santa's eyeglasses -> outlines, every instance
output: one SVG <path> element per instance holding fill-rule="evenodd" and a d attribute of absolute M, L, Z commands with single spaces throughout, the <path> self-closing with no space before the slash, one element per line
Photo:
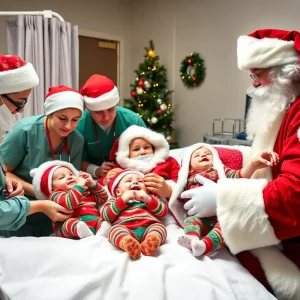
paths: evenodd
<path fill-rule="evenodd" d="M 266 72 L 272 68 L 268 68 L 266 69 L 265 69 L 260 72 L 255 74 L 253 73 L 250 74 L 251 79 L 257 82 L 258 83 L 260 83 L 260 77 Z"/>
<path fill-rule="evenodd" d="M 27 100 L 24 100 L 22 103 L 16 102 L 7 95 L 6 94 L 2 94 L 4 95 L 0 95 L 6 99 L 12 104 L 16 107 L 16 112 L 18 112 L 22 110 L 26 104 L 27 102 Z"/>

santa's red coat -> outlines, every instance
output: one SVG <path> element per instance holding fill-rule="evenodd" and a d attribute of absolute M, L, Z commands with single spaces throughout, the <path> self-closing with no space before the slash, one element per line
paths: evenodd
<path fill-rule="evenodd" d="M 256 136 L 253 145 L 253 151 L 257 153 L 264 150 L 273 150 L 278 153 L 281 162 L 272 169 L 272 175 L 268 180 L 262 178 L 268 178 L 268 171 L 262 172 L 255 177 L 263 179 L 238 180 L 229 180 L 220 182 L 217 199 L 217 213 L 225 241 L 232 253 L 236 254 L 241 263 L 256 277 L 266 285 L 266 275 L 273 290 L 281 296 L 293 289 L 293 295 L 300 295 L 300 199 L 300 143 L 299 139 L 300 117 L 300 98 L 298 98 L 286 113 L 279 116 L 269 132 Z M 287 279 L 287 285 L 282 281 L 276 283 L 276 276 Z M 263 249 L 251 251 L 258 257 L 260 262 L 249 252 L 244 250 L 259 249 Z M 282 252 L 273 247 L 281 242 Z M 259 264 L 263 265 L 264 273 Z"/>

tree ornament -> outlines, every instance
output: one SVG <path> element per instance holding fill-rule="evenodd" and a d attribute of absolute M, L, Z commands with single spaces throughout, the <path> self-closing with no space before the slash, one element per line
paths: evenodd
<path fill-rule="evenodd" d="M 138 82 L 138 87 L 143 88 L 144 86 L 144 80 L 142 79 L 141 78 Z"/>
<path fill-rule="evenodd" d="M 153 49 L 149 49 L 148 53 L 148 57 L 153 58 L 155 55 L 155 51 Z"/>
<path fill-rule="evenodd" d="M 147 81 L 144 81 L 144 85 L 147 91 L 148 90 L 151 88 L 151 84 Z"/>
<path fill-rule="evenodd" d="M 160 105 L 160 109 L 164 111 L 165 110 L 167 109 L 167 105 L 164 103 Z"/>
<path fill-rule="evenodd" d="M 156 117 L 152 117 L 151 119 L 151 123 L 154 124 L 156 124 L 158 120 Z"/>
<path fill-rule="evenodd" d="M 137 95 L 138 94 L 134 91 L 131 91 L 131 97 L 135 98 Z"/>
<path fill-rule="evenodd" d="M 184 58 L 181 63 L 180 74 L 180 76 L 185 86 L 189 87 L 193 87 L 198 86 L 202 83 L 205 77 L 206 69 L 204 65 L 204 60 L 200 57 L 199 53 L 194 52 Z"/>
<path fill-rule="evenodd" d="M 172 141 L 172 137 L 171 136 L 167 136 L 166 138 L 169 143 L 173 142 Z"/>
<path fill-rule="evenodd" d="M 163 112 L 163 110 L 159 109 L 158 111 L 157 109 L 157 112 L 160 116 Z"/>
<path fill-rule="evenodd" d="M 143 89 L 139 87 L 138 89 L 137 87 L 137 93 L 138 95 L 142 95 L 144 92 L 144 90 Z"/>
<path fill-rule="evenodd" d="M 158 99 L 157 100 L 158 104 L 162 104 L 162 100 L 160 98 Z"/>

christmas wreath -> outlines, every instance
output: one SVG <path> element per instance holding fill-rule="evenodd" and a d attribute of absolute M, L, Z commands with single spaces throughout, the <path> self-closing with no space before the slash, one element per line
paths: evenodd
<path fill-rule="evenodd" d="M 189 87 L 193 87 L 198 86 L 202 83 L 205 77 L 205 71 L 204 60 L 200 57 L 199 53 L 194 52 L 187 56 L 185 57 L 181 63 L 180 74 L 182 80 L 185 86 Z"/>

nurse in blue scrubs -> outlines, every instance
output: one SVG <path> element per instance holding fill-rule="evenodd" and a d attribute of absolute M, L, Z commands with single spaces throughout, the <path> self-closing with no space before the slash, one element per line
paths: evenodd
<path fill-rule="evenodd" d="M 89 78 L 80 91 L 84 98 L 86 109 L 82 117 L 79 122 L 77 129 L 84 137 L 84 147 L 82 159 L 82 165 L 81 169 L 89 173 L 94 177 L 102 177 L 114 166 L 113 162 L 109 161 L 109 156 L 114 142 L 126 129 L 132 125 L 137 125 L 142 127 L 146 127 L 145 123 L 139 115 L 128 109 L 120 106 L 117 106 L 119 102 L 119 95 L 118 90 L 112 80 L 102 75 L 94 74 Z"/>
<path fill-rule="evenodd" d="M 1 154 L 0 157 L 0 236 L 9 236 L 9 232 L 16 230 L 22 226 L 26 220 L 26 216 L 38 212 L 42 212 L 47 215 L 52 219 L 62 221 L 68 219 L 70 215 L 70 211 L 51 201 L 47 200 L 28 201 L 30 200 L 23 196 L 23 188 L 20 182 L 6 176 L 6 167 Z M 5 131 L 10 131 L 15 121 L 15 114 L 23 111 L 25 105 L 33 87 L 39 84 L 39 79 L 31 63 L 24 62 L 21 58 L 15 55 L 4 55 L 0 54 L 0 130 Z"/>
<path fill-rule="evenodd" d="M 75 129 L 82 114 L 83 110 L 83 98 L 77 90 L 64 86 L 59 86 L 50 88 L 44 103 L 45 111 L 45 115 L 33 116 L 22 119 L 14 126 L 12 131 L 6 134 L 0 148 L 1 154 L 7 169 L 7 176 L 13 180 L 21 182 L 25 193 L 26 197 L 32 200 L 36 199 L 32 184 L 32 179 L 29 173 L 31 169 L 36 168 L 44 162 L 57 159 L 69 162 L 73 164 L 75 168 L 80 169 L 83 145 L 84 141 L 82 135 Z M 10 233 L 14 236 L 35 236 L 37 237 L 50 235 L 53 232 L 52 227 L 52 223 L 49 217 L 42 213 L 37 213 L 28 217 L 25 224 L 18 230 Z"/>

